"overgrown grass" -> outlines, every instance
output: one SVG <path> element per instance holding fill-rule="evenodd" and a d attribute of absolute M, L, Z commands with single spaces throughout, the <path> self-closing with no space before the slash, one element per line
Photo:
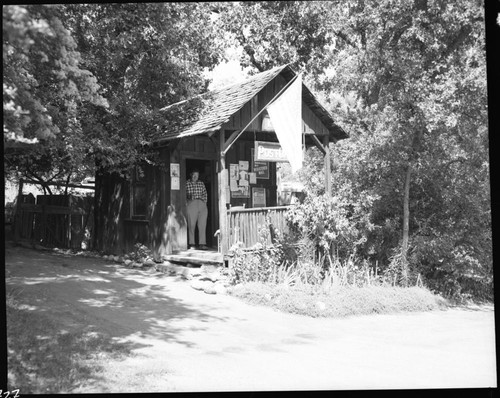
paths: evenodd
<path fill-rule="evenodd" d="M 428 290 L 422 287 L 412 287 L 374 286 L 356 287 L 348 286 L 338 287 L 327 292 L 319 290 L 313 286 L 302 284 L 294 286 L 288 286 L 284 284 L 277 284 L 254 282 L 250 282 L 228 288 L 228 293 L 249 303 L 268 306 L 284 312 L 299 314 L 314 317 L 343 317 L 355 315 L 386 314 L 401 312 L 434 310 L 447 307 L 448 303 L 442 298 L 433 294 Z"/>
<path fill-rule="evenodd" d="M 284 263 L 278 264 L 275 253 L 266 246 L 254 251 L 236 251 L 234 265 L 230 272 L 230 280 L 234 286 L 228 289 L 228 293 L 253 304 L 266 305 L 281 311 L 316 317 L 343 317 L 352 315 L 383 314 L 413 311 L 425 311 L 443 308 L 451 305 L 448 301 L 425 288 L 419 275 L 407 275 L 403 279 L 397 270 L 380 275 L 365 262 L 359 262 L 351 255 L 343 261 L 329 257 L 316 259 L 312 258 L 303 260 L 299 258 L 291 264 Z M 327 268 L 322 268 L 325 263 L 329 264 Z"/>
<path fill-rule="evenodd" d="M 59 325 L 42 312 L 37 311 L 29 306 L 20 304 L 17 294 L 10 292 L 6 298 L 8 366 L 8 390 L 20 389 L 21 394 L 40 394 L 67 393 L 78 387 L 98 379 L 98 375 L 107 357 L 119 358 L 130 353 L 125 345 L 114 342 L 110 337 L 93 332 L 89 327 L 79 328 L 75 330 L 65 330 Z"/>

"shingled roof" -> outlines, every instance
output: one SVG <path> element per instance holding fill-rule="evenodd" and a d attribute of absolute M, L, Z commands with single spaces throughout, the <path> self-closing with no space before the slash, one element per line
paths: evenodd
<path fill-rule="evenodd" d="M 161 141 L 192 136 L 219 130 L 224 123 L 228 121 L 233 114 L 239 110 L 280 73 L 289 82 L 296 74 L 287 64 L 255 75 L 244 81 L 210 91 L 187 100 L 172 104 L 160 110 L 167 120 L 162 132 L 155 141 Z M 332 116 L 317 100 L 307 87 L 303 85 L 303 100 L 320 119 L 333 137 L 337 140 L 349 137 L 347 133 L 339 126 L 335 124 Z M 182 112 L 182 118 L 175 118 L 176 112 Z M 173 122 L 168 121 L 178 120 Z"/>

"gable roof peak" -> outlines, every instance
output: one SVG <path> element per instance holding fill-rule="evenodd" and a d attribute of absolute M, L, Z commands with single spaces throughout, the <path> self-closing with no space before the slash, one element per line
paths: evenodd
<path fill-rule="evenodd" d="M 256 74 L 242 81 L 234 83 L 200 94 L 196 96 L 164 107 L 160 111 L 171 114 L 165 117 L 170 120 L 163 130 L 155 142 L 196 135 L 218 130 L 229 120 L 233 114 L 239 110 L 277 76 L 281 74 L 287 81 L 291 81 L 297 74 L 290 66 L 290 64 L 285 64 Z M 339 126 L 335 124 L 332 116 L 319 102 L 307 87 L 302 82 L 302 99 L 321 120 L 334 139 L 342 139 L 348 137 L 347 133 Z"/>

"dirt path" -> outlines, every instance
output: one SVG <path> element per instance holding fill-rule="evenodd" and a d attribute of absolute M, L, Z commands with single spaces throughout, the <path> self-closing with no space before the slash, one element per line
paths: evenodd
<path fill-rule="evenodd" d="M 124 358 L 104 357 L 104 370 L 92 382 L 73 391 L 82 393 L 107 392 L 269 390 L 316 390 L 496 387 L 494 316 L 493 307 L 464 308 L 424 313 L 366 316 L 343 319 L 314 319 L 296 315 L 283 314 L 267 308 L 251 306 L 229 296 L 209 295 L 192 289 L 187 282 L 161 274 L 126 268 L 96 259 L 57 255 L 20 248 L 8 248 L 6 255 L 7 292 L 16 292 L 18 299 L 35 311 L 42 311 L 64 329 L 83 328 L 108 335 L 110 344 L 126 344 L 131 354 Z"/>

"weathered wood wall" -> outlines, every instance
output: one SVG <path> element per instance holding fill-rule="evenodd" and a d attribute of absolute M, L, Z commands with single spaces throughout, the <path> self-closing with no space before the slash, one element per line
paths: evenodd
<path fill-rule="evenodd" d="M 130 233 L 125 229 L 125 219 L 130 211 L 130 205 L 129 201 L 130 193 L 130 186 L 129 182 L 117 175 L 97 172 L 95 180 L 94 223 L 95 230 L 93 246 L 96 250 L 112 254 L 122 254 L 126 252 L 125 243 L 125 235 Z"/>
<path fill-rule="evenodd" d="M 173 226 L 179 224 L 178 215 L 172 210 L 172 200 L 170 186 L 170 163 L 175 161 L 171 153 L 176 143 L 173 145 L 159 149 L 159 155 L 164 163 L 164 168 L 156 167 L 149 167 L 147 174 L 148 209 L 147 218 L 149 222 L 148 226 L 148 241 L 156 260 L 160 260 L 162 255 L 170 253 L 176 246 L 176 236 L 173 235 Z"/>
<path fill-rule="evenodd" d="M 96 226 L 95 243 L 97 249 L 106 253 L 121 254 L 131 252 L 136 244 L 143 244 L 149 247 L 157 259 L 170 243 L 165 231 L 168 226 L 167 214 L 170 198 L 166 189 L 170 184 L 170 176 L 168 171 L 158 166 L 144 165 L 147 202 L 147 210 L 145 216 L 136 216 L 131 213 L 131 182 L 116 175 L 104 174 L 96 174 L 96 186 L 95 203 L 96 209 L 95 222 Z M 170 159 L 168 146 L 160 149 L 160 155 L 167 165 Z"/>

